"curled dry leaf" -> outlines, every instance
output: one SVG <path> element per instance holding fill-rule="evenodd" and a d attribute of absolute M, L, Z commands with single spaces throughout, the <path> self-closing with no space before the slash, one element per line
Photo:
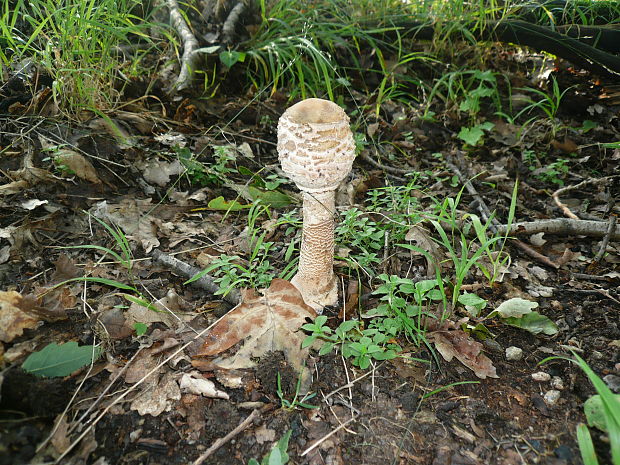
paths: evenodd
<path fill-rule="evenodd" d="M 229 397 L 227 393 L 216 388 L 215 384 L 210 380 L 201 377 L 200 374 L 192 373 L 184 373 L 180 381 L 180 388 L 182 392 L 214 398 L 229 399 Z"/>
<path fill-rule="evenodd" d="M 428 333 L 429 339 L 433 341 L 437 349 L 444 359 L 449 362 L 455 357 L 464 365 L 473 371 L 478 378 L 484 379 L 488 377 L 497 378 L 496 370 L 491 361 L 487 356 L 482 353 L 483 344 L 474 340 L 466 333 L 459 329 L 442 331 L 435 331 Z"/>
<path fill-rule="evenodd" d="M 244 291 L 242 303 L 226 315 L 208 334 L 205 342 L 196 356 L 213 356 L 225 351 L 243 340 L 243 344 L 234 354 L 214 360 L 214 364 L 219 368 L 238 369 L 254 367 L 255 363 L 251 358 L 259 358 L 269 352 L 282 351 L 291 365 L 300 370 L 307 353 L 307 349 L 301 350 L 301 343 L 305 336 L 299 329 L 307 318 L 316 318 L 316 312 L 306 304 L 297 288 L 287 281 L 280 279 L 274 279 L 269 289 L 264 290 L 262 295 L 253 290 Z"/>

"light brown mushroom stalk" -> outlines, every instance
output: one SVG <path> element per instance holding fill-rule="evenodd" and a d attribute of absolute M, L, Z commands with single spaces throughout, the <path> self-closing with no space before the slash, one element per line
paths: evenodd
<path fill-rule="evenodd" d="M 277 147 L 282 168 L 289 178 L 294 181 L 303 194 L 303 221 L 302 238 L 298 271 L 291 281 L 301 293 L 305 302 L 320 313 L 324 306 L 337 304 L 338 298 L 338 288 L 333 269 L 334 238 L 335 191 L 339 184 L 349 174 L 355 155 L 355 146 L 353 136 L 349 126 L 349 119 L 344 110 L 334 103 L 326 100 L 311 98 L 300 102 L 288 108 L 278 121 L 278 143 Z"/>

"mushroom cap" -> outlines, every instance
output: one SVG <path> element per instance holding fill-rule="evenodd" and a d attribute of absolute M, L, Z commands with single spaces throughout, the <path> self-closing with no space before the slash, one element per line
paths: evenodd
<path fill-rule="evenodd" d="M 338 185 L 350 172 L 355 155 L 355 143 L 349 125 L 349 118 L 341 107 L 330 101 L 311 97 L 288 108 L 281 116 L 278 123 L 278 139 L 277 148 L 283 171 L 302 190 L 309 192 L 319 192 L 337 189 Z"/>

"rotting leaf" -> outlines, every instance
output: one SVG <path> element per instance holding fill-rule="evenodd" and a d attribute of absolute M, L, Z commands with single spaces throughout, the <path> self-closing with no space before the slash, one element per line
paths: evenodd
<path fill-rule="evenodd" d="M 474 340 L 465 332 L 457 329 L 458 330 L 439 331 L 435 331 L 428 333 L 429 339 L 433 341 L 437 349 L 444 359 L 449 362 L 455 357 L 464 365 L 473 371 L 478 378 L 484 379 L 488 377 L 497 378 L 496 369 L 489 358 L 481 352 L 484 345 Z"/>
<path fill-rule="evenodd" d="M 441 263 L 443 258 L 442 254 L 438 246 L 432 239 L 427 230 L 420 225 L 412 225 L 406 235 L 404 240 L 415 242 L 420 249 L 428 253 L 429 254 L 422 254 L 425 256 L 427 263 L 427 276 L 430 277 L 435 275 L 435 264 Z M 411 249 L 413 254 L 417 251 Z"/>
<path fill-rule="evenodd" d="M 132 239 L 141 243 L 146 253 L 149 253 L 154 247 L 158 247 L 160 243 L 157 237 L 157 219 L 150 216 L 149 213 L 153 208 L 150 199 L 135 199 L 127 198 L 122 200 L 119 204 L 109 204 L 105 201 L 100 202 L 90 209 L 90 213 L 94 216 L 108 223 L 113 223 L 119 226 L 123 231 L 128 239 Z"/>
<path fill-rule="evenodd" d="M 301 343 L 306 336 L 302 332 L 298 331 L 307 318 L 315 319 L 317 313 L 306 304 L 297 288 L 287 281 L 275 278 L 268 289 L 264 290 L 262 296 L 253 290 L 248 290 L 243 293 L 243 302 L 226 315 L 208 334 L 205 342 L 196 356 L 213 356 L 223 352 L 243 340 L 243 345 L 236 353 L 214 360 L 214 364 L 221 368 L 238 369 L 254 367 L 255 363 L 252 358 L 258 358 L 271 351 L 282 351 L 291 365 L 300 371 L 308 349 L 301 349 Z"/>

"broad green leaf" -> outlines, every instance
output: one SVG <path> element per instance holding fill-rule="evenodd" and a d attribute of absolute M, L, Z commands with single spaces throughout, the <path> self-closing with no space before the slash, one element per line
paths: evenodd
<path fill-rule="evenodd" d="M 503 322 L 509 325 L 527 330 L 533 334 L 538 334 L 543 333 L 547 335 L 553 335 L 557 333 L 558 329 L 554 322 L 547 317 L 536 312 L 532 312 L 527 314 L 526 314 L 519 318 L 514 318 L 514 317 L 502 319 Z"/>
<path fill-rule="evenodd" d="M 476 146 L 481 140 L 484 134 L 483 130 L 476 126 L 471 128 L 462 127 L 458 135 L 458 137 L 462 140 L 467 144 L 472 146 Z"/>
<path fill-rule="evenodd" d="M 67 376 L 79 369 L 89 364 L 100 356 L 102 352 L 101 346 L 93 348 L 93 345 L 78 346 L 77 342 L 69 342 L 59 345 L 53 342 L 40 351 L 32 353 L 21 366 L 25 371 L 40 377 L 60 377 Z"/>
<path fill-rule="evenodd" d="M 531 301 L 520 298 L 512 298 L 508 300 L 503 302 L 497 307 L 496 311 L 500 317 L 505 318 L 513 317 L 516 318 L 522 317 L 524 315 L 532 312 L 532 309 L 537 308 L 539 304 L 536 302 Z"/>
<path fill-rule="evenodd" d="M 244 62 L 246 54 L 244 52 L 232 51 L 224 51 L 219 53 L 220 60 L 223 64 L 229 68 L 233 66 L 236 62 Z"/>

